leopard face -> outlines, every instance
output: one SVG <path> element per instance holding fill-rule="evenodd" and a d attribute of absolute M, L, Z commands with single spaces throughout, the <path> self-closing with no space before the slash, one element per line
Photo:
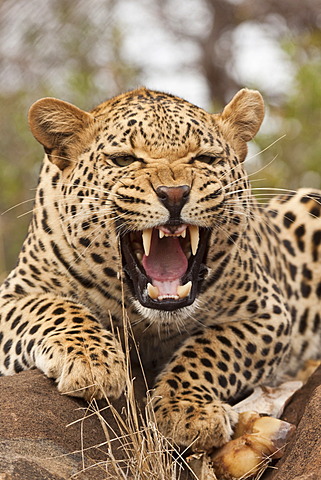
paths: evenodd
<path fill-rule="evenodd" d="M 103 244 L 104 235 L 113 246 L 116 257 L 109 259 L 112 271 L 118 271 L 121 262 L 129 296 L 144 315 L 153 315 L 153 311 L 189 313 L 189 307 L 195 308 L 202 293 L 202 285 L 210 270 L 213 259 L 227 253 L 247 224 L 247 203 L 249 188 L 242 162 L 246 153 L 246 142 L 257 132 L 263 116 L 262 100 L 258 93 L 246 90 L 241 91 L 220 115 L 212 115 L 177 97 L 141 89 L 108 101 L 87 114 L 65 103 L 46 99 L 36 103 L 30 114 L 31 127 L 36 138 L 44 145 L 49 157 L 61 170 L 61 185 L 64 201 L 59 215 L 65 217 L 67 212 L 72 212 L 64 233 L 76 250 L 85 236 L 79 232 L 81 212 L 88 217 L 88 204 L 96 218 L 85 233 L 86 242 Z M 63 128 L 62 115 L 68 113 L 69 130 L 58 135 L 56 131 Z M 69 160 L 77 151 L 80 161 Z M 74 121 L 73 132 L 70 132 L 71 116 Z M 229 200 L 233 197 L 238 199 L 237 205 Z M 96 199 L 90 203 L 85 197 Z M 74 205 L 78 195 L 79 205 Z M 76 126 L 78 117 L 82 122 Z"/>

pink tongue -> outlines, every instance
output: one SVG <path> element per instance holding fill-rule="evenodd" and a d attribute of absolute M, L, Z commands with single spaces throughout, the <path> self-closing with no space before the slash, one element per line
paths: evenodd
<path fill-rule="evenodd" d="M 185 274 L 188 266 L 188 262 L 179 242 L 178 238 L 172 237 L 163 237 L 161 240 L 158 235 L 158 231 L 154 228 L 152 239 L 150 252 L 149 256 L 143 255 L 143 266 L 147 275 L 153 280 L 157 280 L 163 282 L 179 279 Z"/>

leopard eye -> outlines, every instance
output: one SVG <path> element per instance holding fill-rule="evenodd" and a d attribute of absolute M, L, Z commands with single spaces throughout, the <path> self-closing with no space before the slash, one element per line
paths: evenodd
<path fill-rule="evenodd" d="M 207 154 L 203 154 L 205 155 L 199 155 L 193 159 L 204 163 L 210 164 L 210 165 L 214 163 L 219 157 L 213 155 Z"/>
<path fill-rule="evenodd" d="M 116 165 L 120 167 L 125 167 L 130 165 L 134 162 L 137 161 L 137 158 L 133 156 L 129 155 L 116 155 L 118 156 L 113 156 L 109 157 L 113 162 Z"/>

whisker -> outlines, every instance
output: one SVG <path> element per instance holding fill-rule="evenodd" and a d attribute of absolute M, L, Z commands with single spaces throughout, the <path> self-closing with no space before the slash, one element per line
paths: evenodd
<path fill-rule="evenodd" d="M 250 177 L 257 174 L 262 171 L 269 167 L 276 159 L 278 156 L 278 154 L 277 154 L 272 158 L 273 159 L 261 168 L 260 169 L 255 171 L 250 174 L 248 174 L 248 177 Z"/>
<path fill-rule="evenodd" d="M 35 198 L 31 198 L 31 199 L 26 200 L 12 206 L 7 209 L 0 214 L 3 215 L 4 215 L 16 208 L 27 203 L 32 202 L 30 201 L 35 201 Z"/>
<path fill-rule="evenodd" d="M 287 136 L 285 135 L 287 134 L 283 134 L 283 135 L 279 137 L 274 141 L 262 150 L 261 150 L 253 155 L 247 158 L 246 160 L 252 160 L 250 159 L 254 158 L 262 153 L 263 153 L 269 149 L 274 145 Z"/>
<path fill-rule="evenodd" d="M 296 194 L 297 192 L 297 191 L 292 189 L 288 189 L 273 187 L 253 187 L 252 191 L 253 190 L 268 190 L 279 192 L 279 191 L 283 193 L 284 192 L 290 193 L 292 194 Z"/>
<path fill-rule="evenodd" d="M 250 199 L 248 203 L 249 207 L 248 206 L 244 207 L 242 199 L 237 198 L 233 200 L 225 203 L 224 202 L 224 206 L 235 207 L 242 206 L 245 210 L 246 214 L 248 218 L 257 218 L 258 221 L 264 224 L 271 229 L 276 236 L 278 233 L 272 220 L 268 213 L 267 207 L 270 205 L 270 199 L 268 198 L 269 201 L 265 204 L 260 203 L 254 198 Z M 259 210 L 261 212 L 260 214 L 256 213 L 256 210 Z M 231 212 L 229 213 L 234 213 L 234 209 L 228 212 Z M 242 212 L 235 212 L 239 214 L 242 214 Z M 274 193 L 272 197 L 275 197 Z M 251 208 L 251 204 L 253 207 L 255 208 Z"/>

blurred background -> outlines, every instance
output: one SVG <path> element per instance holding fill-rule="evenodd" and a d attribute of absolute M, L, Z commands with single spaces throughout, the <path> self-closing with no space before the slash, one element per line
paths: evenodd
<path fill-rule="evenodd" d="M 239 89 L 245 86 L 260 89 L 267 106 L 266 118 L 260 132 L 250 149 L 247 166 L 256 187 L 264 186 L 291 189 L 302 186 L 321 187 L 321 0 L 307 0 L 300 2 L 289 0 L 78 0 L 1 0 L 0 5 L 0 99 L 1 103 L 0 140 L 0 279 L 12 268 L 26 232 L 43 152 L 28 130 L 27 113 L 31 103 L 44 96 L 53 96 L 73 103 L 83 109 L 89 109 L 113 95 L 141 85 L 178 95 L 210 111 L 219 111 Z"/>

